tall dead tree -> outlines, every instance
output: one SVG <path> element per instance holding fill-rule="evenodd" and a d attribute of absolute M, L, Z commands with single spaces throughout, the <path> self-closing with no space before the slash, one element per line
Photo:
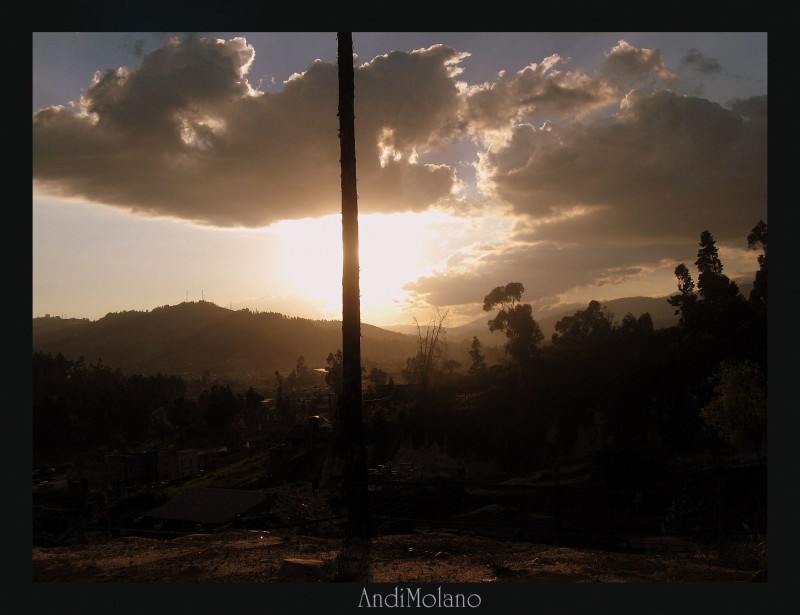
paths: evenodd
<path fill-rule="evenodd" d="M 352 33 L 337 32 L 338 54 L 339 104 L 338 109 L 341 166 L 343 266 L 342 285 L 343 385 L 340 417 L 345 456 L 345 463 L 343 479 L 343 493 L 348 511 L 349 535 L 363 537 L 369 533 L 366 484 L 366 463 L 363 437 L 361 380 L 359 258 L 358 214 L 354 114 L 354 78 Z"/>

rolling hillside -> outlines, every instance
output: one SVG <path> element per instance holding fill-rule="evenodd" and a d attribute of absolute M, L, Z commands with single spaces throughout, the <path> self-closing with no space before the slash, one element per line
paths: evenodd
<path fill-rule="evenodd" d="M 67 359 L 76 360 L 83 356 L 88 363 L 100 361 L 107 366 L 120 369 L 126 374 L 168 374 L 198 376 L 207 371 L 214 375 L 272 379 L 275 370 L 288 375 L 302 355 L 308 368 L 325 367 L 327 355 L 341 348 L 341 322 L 304 319 L 271 312 L 234 311 L 206 301 L 199 301 L 155 308 L 149 311 L 130 311 L 111 313 L 96 321 L 45 316 L 33 319 L 32 335 L 33 351 L 64 355 Z M 381 328 L 363 323 L 362 328 L 362 362 L 365 368 L 378 367 L 390 373 L 398 373 L 417 349 L 417 329 L 412 325 Z M 487 313 L 470 323 L 446 329 L 446 340 L 451 357 L 464 364 L 469 362 L 468 349 L 473 336 L 477 336 L 485 349 L 496 360 L 500 359 L 505 338 L 500 332 L 490 333 L 486 323 L 493 315 Z M 603 302 L 618 322 L 629 312 L 636 316 L 649 311 L 656 329 L 674 326 L 679 320 L 666 298 L 632 297 Z M 557 320 L 588 306 L 575 304 L 555 311 L 533 313 L 549 344 Z M 750 284 L 742 283 L 739 288 L 746 297 Z"/>
<path fill-rule="evenodd" d="M 259 313 L 246 310 L 233 311 L 205 301 L 159 307 L 152 310 L 111 313 L 96 321 L 47 317 L 33 319 L 33 351 L 64 355 L 67 359 L 76 360 L 82 355 L 89 364 L 101 360 L 104 365 L 121 369 L 124 373 L 198 375 L 207 370 L 212 374 L 271 378 L 275 371 L 286 373 L 294 369 L 301 354 L 309 368 L 325 367 L 327 355 L 341 348 L 341 321 L 318 321 L 289 317 L 275 313 Z M 416 338 L 364 324 L 362 328 L 362 359 L 365 365 L 377 365 L 388 371 L 399 370 L 416 350 Z"/>

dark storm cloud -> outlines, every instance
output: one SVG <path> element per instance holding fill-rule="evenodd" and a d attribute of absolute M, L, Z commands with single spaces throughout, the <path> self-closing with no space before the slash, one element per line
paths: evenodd
<path fill-rule="evenodd" d="M 633 91 L 622 103 L 618 115 L 589 124 L 576 124 L 559 131 L 519 125 L 507 145 L 483 156 L 481 169 L 498 196 L 514 206 L 516 212 L 538 219 L 556 220 L 541 227 L 541 238 L 582 242 L 672 239 L 705 228 L 714 228 L 720 239 L 731 240 L 767 213 L 767 124 L 764 118 L 753 111 L 765 106 L 765 100 L 739 102 L 736 109 L 749 109 L 750 118 L 700 98 L 684 97 L 665 90 L 652 93 Z"/>
<path fill-rule="evenodd" d="M 708 57 L 703 54 L 696 48 L 690 48 L 687 52 L 681 59 L 679 64 L 679 68 L 687 67 L 699 73 L 709 75 L 707 74 L 721 73 L 723 69 L 720 63 L 716 59 Z"/>
<path fill-rule="evenodd" d="M 263 226 L 282 219 L 332 214 L 340 210 L 337 69 L 335 63 L 315 62 L 302 74 L 292 76 L 280 93 L 255 93 L 246 78 L 256 50 L 242 38 L 226 41 L 191 36 L 171 39 L 165 46 L 145 56 L 138 68 L 99 72 L 75 108 L 50 107 L 33 115 L 33 179 L 40 188 L 56 195 L 82 198 L 146 215 L 173 217 L 219 226 Z M 356 69 L 356 104 L 360 202 L 364 212 L 422 210 L 450 192 L 455 178 L 450 167 L 417 164 L 415 157 L 434 137 L 444 137 L 453 127 L 458 101 L 452 66 L 460 56 L 450 48 L 439 46 L 409 54 L 395 52 Z"/>

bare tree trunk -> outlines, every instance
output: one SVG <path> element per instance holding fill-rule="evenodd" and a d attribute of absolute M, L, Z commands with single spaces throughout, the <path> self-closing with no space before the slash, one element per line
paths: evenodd
<path fill-rule="evenodd" d="M 443 351 L 443 344 L 440 338 L 444 335 L 443 331 L 448 312 L 441 314 L 437 307 L 437 315 L 428 322 L 424 339 L 419 322 L 415 319 L 418 337 L 418 349 L 416 358 L 419 364 L 415 366 L 416 372 L 416 378 L 421 386 L 423 392 L 427 390 L 430 378 L 434 375 L 437 359 Z"/>
<path fill-rule="evenodd" d="M 342 327 L 343 341 L 343 381 L 342 404 L 340 412 L 345 452 L 345 464 L 343 480 L 344 495 L 348 510 L 349 532 L 352 536 L 364 536 L 369 533 L 366 497 L 366 464 L 363 438 L 360 347 L 360 306 L 358 216 L 354 118 L 354 78 L 352 33 L 342 32 L 337 34 L 338 45 L 339 115 L 341 159 L 343 265 L 342 287 L 343 313 Z"/>

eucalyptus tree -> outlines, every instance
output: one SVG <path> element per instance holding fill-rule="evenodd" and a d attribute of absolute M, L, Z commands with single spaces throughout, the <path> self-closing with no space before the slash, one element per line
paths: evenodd
<path fill-rule="evenodd" d="M 532 309 L 529 304 L 521 303 L 521 297 L 525 290 L 523 285 L 518 282 L 511 282 L 503 286 L 496 287 L 484 297 L 483 310 L 487 312 L 499 307 L 498 312 L 494 318 L 488 321 L 488 327 L 491 332 L 502 331 L 508 340 L 505 346 L 506 352 L 519 364 L 525 363 L 533 357 L 539 344 L 543 341 L 544 336 L 538 324 L 532 317 Z"/>

